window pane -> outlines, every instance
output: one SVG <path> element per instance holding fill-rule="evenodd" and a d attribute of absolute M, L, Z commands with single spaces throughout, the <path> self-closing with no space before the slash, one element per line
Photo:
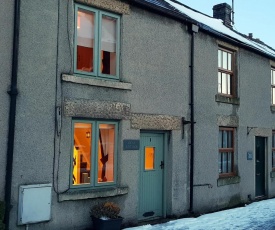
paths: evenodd
<path fill-rule="evenodd" d="M 275 87 L 273 88 L 272 89 L 272 104 L 275 104 Z"/>
<path fill-rule="evenodd" d="M 230 53 L 228 53 L 228 70 L 232 70 L 232 54 Z"/>
<path fill-rule="evenodd" d="M 222 67 L 222 63 L 221 65 L 222 61 L 222 51 L 220 50 L 218 50 L 218 67 L 221 68 Z"/>
<path fill-rule="evenodd" d="M 116 75 L 116 38 L 117 34 L 116 36 L 117 19 L 107 16 L 103 15 L 102 18 L 101 39 L 101 73 L 111 75 Z"/>
<path fill-rule="evenodd" d="M 275 168 L 275 151 L 273 151 L 272 154 L 272 168 Z"/>
<path fill-rule="evenodd" d="M 227 59 L 227 52 L 223 52 L 225 51 L 221 52 L 223 53 L 223 64 L 222 68 L 227 69 L 228 68 L 227 65 L 228 60 Z"/>
<path fill-rule="evenodd" d="M 228 171 L 227 170 L 228 173 L 233 171 L 232 168 L 232 154 L 230 151 L 228 154 L 228 167 L 227 165 Z"/>
<path fill-rule="evenodd" d="M 222 93 L 224 94 L 228 94 L 227 91 L 227 74 L 223 73 L 222 74 Z"/>
<path fill-rule="evenodd" d="M 73 167 L 73 173 L 72 171 L 73 176 L 72 181 L 73 185 L 85 184 L 89 184 L 90 183 L 91 163 L 91 140 L 92 126 L 91 124 L 79 123 L 75 123 L 74 126 L 74 140 L 73 159 L 73 163 L 72 161 Z"/>
<path fill-rule="evenodd" d="M 93 56 L 94 48 L 94 13 L 79 9 L 77 13 L 77 66 L 77 70 L 81 71 L 92 72 L 93 72 L 94 64 Z"/>
<path fill-rule="evenodd" d="M 227 173 L 227 153 L 222 153 L 222 173 Z"/>
<path fill-rule="evenodd" d="M 272 148 L 275 148 L 275 133 L 273 133 L 272 136 Z"/>
<path fill-rule="evenodd" d="M 231 77 L 228 73 L 227 76 L 227 94 L 231 94 Z"/>
<path fill-rule="evenodd" d="M 145 170 L 152 170 L 156 167 L 154 166 L 155 164 L 155 148 L 153 147 L 145 147 Z"/>
<path fill-rule="evenodd" d="M 113 182 L 114 180 L 114 162 L 115 140 L 115 125 L 111 124 L 100 124 L 99 127 L 98 151 L 98 182 L 100 183 Z"/>
<path fill-rule="evenodd" d="M 223 154 L 219 153 L 219 173 L 222 173 L 222 155 Z"/>
<path fill-rule="evenodd" d="M 221 93 L 222 91 L 222 84 L 221 86 L 222 82 L 222 73 L 218 72 L 218 92 Z"/>
<path fill-rule="evenodd" d="M 233 148 L 233 139 L 232 141 L 233 136 L 233 132 L 231 131 L 227 131 L 228 133 L 227 137 L 228 136 L 227 148 Z"/>
<path fill-rule="evenodd" d="M 219 148 L 222 148 L 222 131 L 220 129 L 219 134 Z"/>
<path fill-rule="evenodd" d="M 227 148 L 228 144 L 227 142 L 228 140 L 228 135 L 227 131 L 223 131 L 223 143 L 222 147 L 225 148 Z"/>

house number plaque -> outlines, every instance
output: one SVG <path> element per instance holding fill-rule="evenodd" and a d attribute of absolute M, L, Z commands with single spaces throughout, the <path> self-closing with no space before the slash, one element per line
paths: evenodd
<path fill-rule="evenodd" d="M 126 140 L 123 140 L 123 150 L 139 150 L 140 142 L 139 140 L 128 139 L 124 139 Z"/>

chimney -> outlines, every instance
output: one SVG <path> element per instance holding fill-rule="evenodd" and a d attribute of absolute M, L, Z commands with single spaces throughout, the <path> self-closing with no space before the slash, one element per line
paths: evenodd
<path fill-rule="evenodd" d="M 232 28 L 231 20 L 231 16 L 232 10 L 230 5 L 226 3 L 220 3 L 222 4 L 218 4 L 213 7 L 213 17 L 217 19 L 222 19 L 224 23 L 224 25 L 230 28 Z"/>

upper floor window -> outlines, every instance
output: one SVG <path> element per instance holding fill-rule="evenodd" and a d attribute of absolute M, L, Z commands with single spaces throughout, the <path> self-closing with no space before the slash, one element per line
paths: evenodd
<path fill-rule="evenodd" d="M 275 70 L 273 67 L 271 70 L 271 99 L 272 105 L 275 105 Z"/>
<path fill-rule="evenodd" d="M 103 78 L 118 79 L 119 77 L 119 60 L 120 38 L 120 18 L 118 15 L 88 7 L 82 6 L 76 4 L 75 11 L 75 44 L 74 67 L 76 73 L 91 76 Z"/>
<path fill-rule="evenodd" d="M 233 64 L 234 54 L 233 52 L 219 47 L 218 52 L 218 93 L 227 96 L 231 97 L 235 96 L 235 90 L 234 86 L 235 82 L 234 77 L 234 68 Z"/>
<path fill-rule="evenodd" d="M 116 179 L 117 139 L 117 122 L 97 121 L 83 121 L 73 120 L 73 139 L 72 148 L 71 187 L 75 188 L 80 187 L 95 187 L 100 186 L 113 185 L 116 183 Z"/>
<path fill-rule="evenodd" d="M 272 167 L 275 172 L 275 130 L 273 130 L 272 133 Z"/>
<path fill-rule="evenodd" d="M 230 175 L 234 174 L 234 128 L 222 127 L 220 127 L 219 130 L 219 174 L 222 176 Z"/>

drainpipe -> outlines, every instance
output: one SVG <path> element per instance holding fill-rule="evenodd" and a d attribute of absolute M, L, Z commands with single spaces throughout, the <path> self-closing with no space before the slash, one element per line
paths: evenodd
<path fill-rule="evenodd" d="M 14 0 L 14 16 L 13 39 L 13 45 L 12 68 L 12 72 L 10 90 L 7 92 L 10 96 L 9 124 L 8 136 L 7 157 L 6 169 L 5 184 L 5 207 L 6 205 L 5 212 L 5 229 L 9 230 L 9 224 L 11 205 L 11 197 L 12 175 L 13 160 L 14 144 L 15 125 L 16 107 L 16 101 L 18 92 L 17 87 L 18 60 L 19 40 L 19 35 L 20 13 L 20 0 Z"/>
<path fill-rule="evenodd" d="M 191 56 L 190 75 L 190 107 L 191 125 L 191 129 L 190 158 L 190 202 L 189 213 L 193 215 L 193 197 L 194 177 L 194 123 L 195 125 L 194 118 L 194 43 L 195 35 L 198 31 L 199 27 L 197 25 L 193 24 L 192 23 L 190 30 L 192 36 L 191 39 Z"/>

